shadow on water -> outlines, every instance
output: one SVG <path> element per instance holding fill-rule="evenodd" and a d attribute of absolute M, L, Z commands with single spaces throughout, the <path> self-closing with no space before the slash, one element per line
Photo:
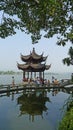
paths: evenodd
<path fill-rule="evenodd" d="M 15 92 L 11 92 L 3 94 L 0 95 L 0 103 L 2 102 L 2 104 L 0 104 L 0 115 L 0 129 L 3 130 L 22 130 L 26 129 L 29 130 L 48 130 L 57 130 L 57 127 L 59 122 L 62 118 L 61 111 L 60 111 L 62 107 L 63 106 L 65 101 L 70 95 L 71 91 L 70 91 L 66 89 L 54 88 L 55 89 L 50 89 L 28 90 L 24 90 Z M 4 123 L 6 125 L 3 125 L 3 121 Z"/>

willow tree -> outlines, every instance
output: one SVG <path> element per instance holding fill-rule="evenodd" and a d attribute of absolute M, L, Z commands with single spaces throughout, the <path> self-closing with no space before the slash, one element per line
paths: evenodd
<path fill-rule="evenodd" d="M 28 34 L 30 33 L 31 35 L 32 42 L 33 44 L 37 42 L 38 42 L 39 39 L 41 39 L 43 33 L 45 38 L 49 38 L 54 36 L 56 34 L 58 39 L 57 42 L 58 45 L 62 45 L 64 46 L 69 40 L 72 44 L 73 42 L 73 0 L 0 0 L 0 37 L 3 38 L 10 36 L 8 35 L 12 35 L 16 34 L 17 29 L 18 29 Z M 44 31 L 44 33 L 41 32 Z"/>

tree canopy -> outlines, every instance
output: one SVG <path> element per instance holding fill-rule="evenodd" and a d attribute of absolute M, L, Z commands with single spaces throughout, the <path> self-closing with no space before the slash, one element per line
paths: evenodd
<path fill-rule="evenodd" d="M 44 37 L 47 38 L 53 37 L 56 33 L 58 38 L 57 43 L 58 45 L 62 45 L 64 46 L 69 40 L 72 44 L 73 42 L 73 0 L 0 0 L 0 36 L 1 38 L 5 38 L 11 35 L 17 34 L 16 33 L 17 29 L 22 31 L 28 34 L 31 34 L 32 44 L 37 43 L 40 38 L 41 40 L 42 34 L 43 30 L 44 32 Z"/>
<path fill-rule="evenodd" d="M 73 48 L 71 46 L 68 53 L 69 57 L 63 59 L 63 63 L 69 65 L 67 66 L 72 65 L 73 65 Z"/>

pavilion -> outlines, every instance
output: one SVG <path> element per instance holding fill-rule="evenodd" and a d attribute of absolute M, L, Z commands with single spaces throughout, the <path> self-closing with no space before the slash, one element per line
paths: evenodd
<path fill-rule="evenodd" d="M 18 70 L 19 69 L 23 70 L 23 80 L 26 79 L 26 75 L 28 80 L 29 78 L 32 79 L 36 77 L 38 72 L 38 77 L 44 79 L 44 71 L 49 69 L 51 66 L 52 65 L 46 65 L 46 62 L 47 56 L 45 57 L 44 58 L 43 53 L 40 55 L 35 52 L 35 48 L 33 48 L 32 53 L 31 51 L 29 55 L 22 55 L 21 53 L 21 59 L 24 63 L 25 61 L 25 64 L 21 64 L 17 63 Z"/>

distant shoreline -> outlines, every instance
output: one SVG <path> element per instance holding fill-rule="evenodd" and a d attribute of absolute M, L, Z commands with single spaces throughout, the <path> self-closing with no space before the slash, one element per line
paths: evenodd
<path fill-rule="evenodd" d="M 22 71 L 15 71 L 9 70 L 7 71 L 0 71 L 0 75 L 8 75 L 6 74 L 10 75 L 8 74 L 12 75 L 17 74 L 22 74 L 24 72 Z M 47 74 L 52 75 L 65 74 L 71 74 L 71 72 L 61 72 L 63 73 L 59 72 L 45 72 L 46 75 L 49 75 Z"/>
<path fill-rule="evenodd" d="M 6 74 L 11 75 L 18 74 L 22 74 L 22 72 L 17 71 L 19 72 L 11 71 L 0 71 L 0 75 L 8 75 Z"/>

